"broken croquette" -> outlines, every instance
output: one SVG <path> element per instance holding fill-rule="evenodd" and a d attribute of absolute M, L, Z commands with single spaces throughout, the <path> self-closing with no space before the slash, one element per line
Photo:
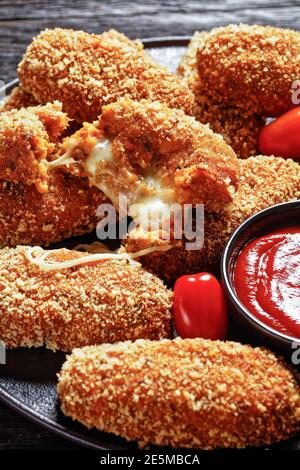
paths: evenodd
<path fill-rule="evenodd" d="M 39 192 L 44 192 L 48 190 L 48 168 L 47 161 L 55 149 L 59 138 L 68 125 L 68 117 L 62 111 L 61 103 L 56 102 L 42 106 L 25 108 L 0 113 L 0 167 L 1 179 L 17 183 L 34 184 Z"/>

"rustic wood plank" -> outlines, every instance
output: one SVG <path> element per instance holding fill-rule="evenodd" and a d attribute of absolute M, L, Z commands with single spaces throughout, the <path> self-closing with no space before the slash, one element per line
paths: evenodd
<path fill-rule="evenodd" d="M 229 23 L 244 22 L 289 26 L 300 30 L 299 2 L 290 0 L 277 2 L 253 0 L 243 2 L 239 0 L 209 1 L 204 2 L 194 1 L 181 2 L 174 0 L 131 1 L 125 2 L 115 0 L 107 1 L 91 1 L 75 0 L 71 3 L 67 0 L 41 1 L 31 0 L 24 2 L 16 0 L 9 2 L 1 0 L 0 6 L 0 78 L 6 82 L 16 77 L 16 67 L 31 38 L 44 28 L 58 26 L 83 29 L 90 32 L 99 32 L 112 27 L 124 32 L 131 37 L 156 37 L 166 35 L 190 35 L 196 30 L 208 29 Z"/>
<path fill-rule="evenodd" d="M 26 0 L 14 0 L 8 1 L 0 0 L 0 78 L 6 82 L 16 77 L 16 67 L 31 38 L 44 28 L 57 26 L 81 29 L 91 32 L 100 32 L 112 27 L 124 32 L 130 37 L 155 37 L 169 35 L 190 35 L 196 30 L 206 30 L 216 26 L 238 22 L 267 24 L 300 29 L 300 5 L 298 1 L 282 1 L 274 2 L 267 0 L 229 0 L 215 1 L 211 0 L 199 1 L 153 0 L 149 1 L 137 0 L 127 2 L 114 0 L 99 1 L 69 0 Z M 0 449 L 76 449 L 76 446 L 40 428 L 1 404 L 0 409 Z"/>

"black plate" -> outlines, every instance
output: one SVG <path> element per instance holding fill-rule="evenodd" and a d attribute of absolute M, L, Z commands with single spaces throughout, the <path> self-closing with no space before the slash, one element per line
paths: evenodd
<path fill-rule="evenodd" d="M 76 443 L 91 448 L 101 450 L 111 450 L 116 449 L 123 450 L 136 448 L 136 445 L 115 436 L 94 430 L 89 431 L 81 425 L 64 416 L 59 409 L 59 403 L 56 391 L 56 375 L 64 361 L 65 355 L 60 352 L 54 353 L 43 348 L 29 349 L 20 349 L 7 351 L 6 365 L 0 365 L 0 400 L 18 412 L 45 428 Z M 175 70 L 188 42 L 189 38 L 185 37 L 168 37 L 166 38 L 150 38 L 143 40 L 144 44 L 156 61 L 168 67 L 173 71 Z M 79 243 L 87 243 L 95 240 L 95 234 L 74 238 L 55 246 L 72 247 Z M 300 450 L 300 437 L 299 435 L 293 439 L 271 447 Z M 4 88 L 8 94 L 19 80 L 15 80 Z"/>

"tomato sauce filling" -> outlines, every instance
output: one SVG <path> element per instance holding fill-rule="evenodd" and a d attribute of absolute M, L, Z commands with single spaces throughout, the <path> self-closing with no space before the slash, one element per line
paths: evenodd
<path fill-rule="evenodd" d="M 300 339 L 300 225 L 280 229 L 252 240 L 242 249 L 237 258 L 234 270 L 234 284 L 237 296 L 246 308 L 257 318 L 267 325 L 280 332 Z"/>

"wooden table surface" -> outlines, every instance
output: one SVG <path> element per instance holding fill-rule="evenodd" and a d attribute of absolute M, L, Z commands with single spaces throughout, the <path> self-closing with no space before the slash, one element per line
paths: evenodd
<path fill-rule="evenodd" d="M 300 29 L 300 1 L 286 1 L 252 0 L 248 1 L 238 0 L 206 1 L 180 0 L 150 0 L 125 1 L 107 0 L 103 1 L 89 0 L 42 0 L 12 0 L 8 1 L 0 0 L 0 80 L 7 82 L 16 77 L 16 68 L 20 59 L 32 37 L 44 28 L 65 27 L 81 29 L 91 32 L 101 32 L 112 27 L 125 33 L 131 38 L 190 35 L 196 30 L 210 29 L 215 26 L 241 22 L 267 24 Z M 74 449 L 78 447 L 38 427 L 0 403 L 0 449 Z"/>

